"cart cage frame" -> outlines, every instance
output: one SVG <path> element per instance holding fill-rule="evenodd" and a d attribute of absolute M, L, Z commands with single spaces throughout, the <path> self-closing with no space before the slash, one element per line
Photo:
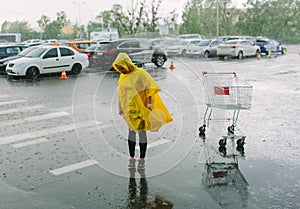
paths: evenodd
<path fill-rule="evenodd" d="M 251 108 L 252 102 L 252 92 L 253 86 L 238 77 L 235 72 L 227 73 L 214 73 L 202 72 L 203 76 L 203 85 L 205 89 L 205 100 L 207 107 L 232 110 L 237 109 L 242 109 L 247 110 Z"/>

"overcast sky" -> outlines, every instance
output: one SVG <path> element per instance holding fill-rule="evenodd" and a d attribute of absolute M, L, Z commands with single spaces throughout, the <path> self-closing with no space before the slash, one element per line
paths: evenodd
<path fill-rule="evenodd" d="M 18 21 L 28 21 L 32 28 L 38 29 L 37 21 L 44 15 L 48 16 L 52 22 L 56 17 L 56 13 L 61 11 L 65 11 L 68 19 L 74 24 L 78 21 L 80 15 L 80 20 L 81 24 L 86 24 L 102 11 L 111 9 L 113 4 L 118 3 L 125 7 L 131 7 L 132 3 L 136 4 L 138 0 L 50 0 L 52 1 L 44 0 L 25 0 L 27 1 L 19 0 L 9 0 L 2 4 L 2 8 L 0 14 L 0 25 L 6 20 L 11 22 Z M 163 0 L 161 7 L 160 16 L 167 16 L 162 13 L 167 13 L 175 9 L 181 14 L 184 6 L 188 0 Z M 239 3 L 239 0 L 235 1 Z"/>

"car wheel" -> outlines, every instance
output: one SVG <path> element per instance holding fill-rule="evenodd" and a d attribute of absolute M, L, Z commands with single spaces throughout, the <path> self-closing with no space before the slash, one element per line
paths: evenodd
<path fill-rule="evenodd" d="M 27 71 L 26 73 L 26 77 L 30 79 L 37 79 L 39 77 L 40 73 L 38 69 L 39 68 L 34 67 L 30 67 Z"/>
<path fill-rule="evenodd" d="M 283 48 L 281 53 L 284 54 L 286 54 L 287 53 L 287 49 L 285 48 Z"/>
<path fill-rule="evenodd" d="M 210 54 L 209 51 L 205 51 L 204 56 L 205 58 L 209 58 Z"/>
<path fill-rule="evenodd" d="M 74 64 L 71 70 L 71 73 L 75 75 L 79 74 L 81 71 L 82 70 L 82 66 L 81 65 L 77 63 L 78 64 Z"/>
<path fill-rule="evenodd" d="M 157 55 L 155 56 L 155 60 L 154 64 L 158 67 L 162 67 L 164 64 L 166 60 L 164 55 Z"/>
<path fill-rule="evenodd" d="M 243 59 L 243 52 L 241 51 L 239 51 L 237 58 L 239 59 Z"/>
<path fill-rule="evenodd" d="M 183 56 L 187 56 L 186 50 L 183 50 L 181 54 Z"/>

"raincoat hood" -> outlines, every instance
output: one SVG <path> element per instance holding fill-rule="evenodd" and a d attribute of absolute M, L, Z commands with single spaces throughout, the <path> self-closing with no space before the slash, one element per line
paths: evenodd
<path fill-rule="evenodd" d="M 120 73 L 123 74 L 118 68 L 117 66 L 120 66 L 126 70 L 128 74 L 129 73 L 135 71 L 138 67 L 135 65 L 133 63 L 129 56 L 125 53 L 119 53 L 112 65 L 115 70 Z"/>

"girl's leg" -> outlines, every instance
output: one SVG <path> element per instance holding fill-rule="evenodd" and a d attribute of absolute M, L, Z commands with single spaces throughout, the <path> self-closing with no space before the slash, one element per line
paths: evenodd
<path fill-rule="evenodd" d="M 140 158 L 143 159 L 144 159 L 146 155 L 147 145 L 147 136 L 146 131 L 142 131 L 144 132 L 139 132 L 139 140 L 140 154 Z"/>
<path fill-rule="evenodd" d="M 134 158 L 135 154 L 136 138 L 136 132 L 133 131 L 129 129 L 128 140 L 129 153 L 131 158 Z"/>

